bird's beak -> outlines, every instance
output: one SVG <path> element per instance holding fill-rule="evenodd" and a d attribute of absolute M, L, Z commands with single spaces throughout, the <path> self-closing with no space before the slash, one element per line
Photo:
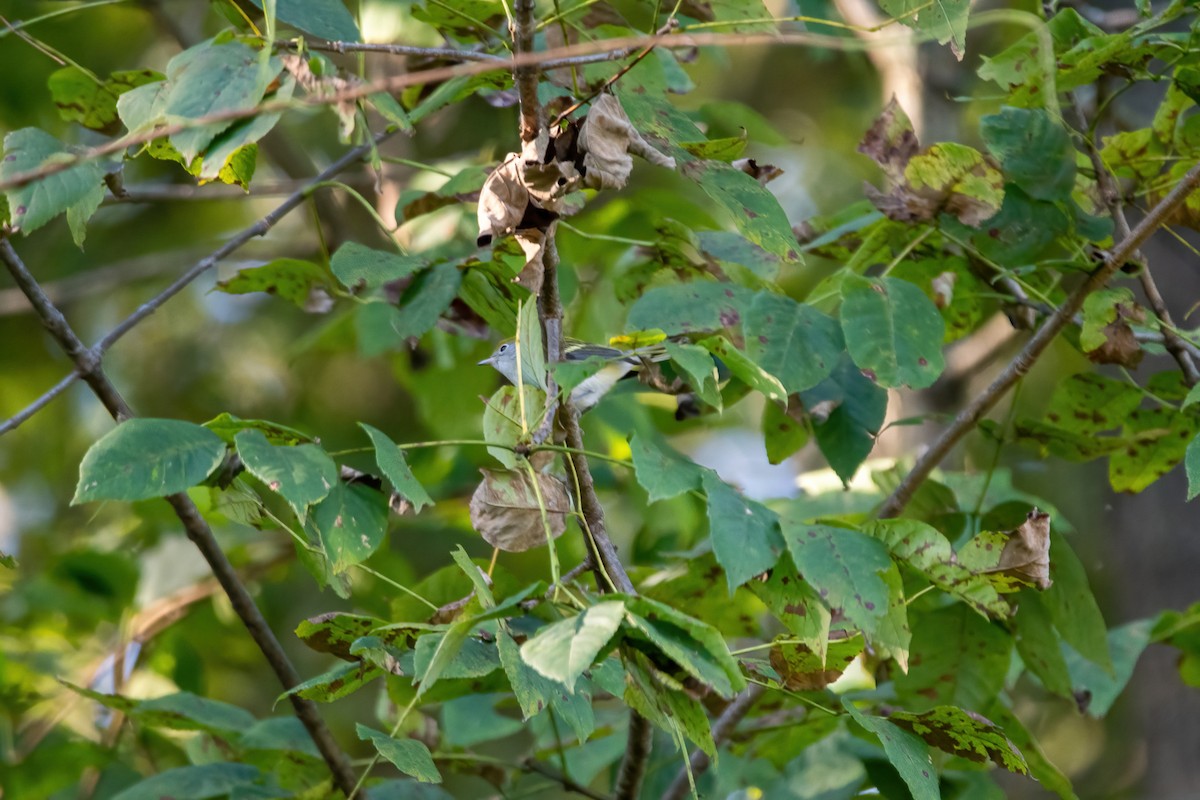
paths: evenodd
<path fill-rule="evenodd" d="M 477 361 L 477 365 L 492 365 L 494 362 L 494 356 L 490 356 L 478 362 Z"/>

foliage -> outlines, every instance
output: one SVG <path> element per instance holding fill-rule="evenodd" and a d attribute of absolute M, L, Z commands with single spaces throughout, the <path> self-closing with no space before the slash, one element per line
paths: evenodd
<path fill-rule="evenodd" d="M 421 2 L 393 9 L 413 46 L 360 62 L 370 2 L 356 19 L 339 0 L 214 4 L 204 41 L 180 41 L 176 55 L 94 74 L 82 46 L 48 79 L 38 101 L 62 116 L 4 136 L 4 261 L 66 354 L 120 424 L 88 430 L 69 513 L 83 536 L 20 561 L 2 553 L 4 710 L 20 745 L 3 766 L 14 796 L 62 797 L 80 780 L 95 797 L 324 797 L 349 795 L 336 748 L 360 756 L 352 774 L 370 797 L 516 796 L 546 788 L 609 797 L 792 796 L 821 779 L 838 798 L 873 789 L 890 797 L 997 796 L 998 770 L 1076 796 L 1024 721 L 1030 700 L 1056 697 L 1095 717 L 1111 711 L 1147 646 L 1176 647 L 1184 683 L 1200 685 L 1196 607 L 1108 628 L 1063 517 L 1050 500 L 1015 488 L 1000 455 L 1106 462 L 1113 491 L 1140 493 L 1185 461 L 1190 499 L 1200 492 L 1199 340 L 1165 315 L 1148 263 L 1112 261 L 1131 235 L 1120 199 L 1171 212 L 1145 225 L 1198 225 L 1200 202 L 1169 194 L 1200 165 L 1193 8 L 1177 2 L 1114 33 L 1065 8 L 982 60 L 975 93 L 993 96 L 964 140 L 923 143 L 895 99 L 861 133 L 859 149 L 882 175 L 844 206 L 800 219 L 771 190 L 780 168 L 743 154 L 786 141 L 759 112 L 730 101 L 690 111 L 672 100 L 743 34 L 763 48 L 779 33 L 823 46 L 754 0 L 670 3 Z M 269 255 L 212 283 L 211 303 L 239 305 L 265 328 L 291 319 L 291 357 L 370 366 L 375 382 L 327 375 L 322 391 L 351 410 L 310 429 L 298 404 L 244 402 L 194 387 L 186 400 L 131 419 L 108 383 L 114 337 L 87 351 L 59 319 L 18 256 L 66 223 L 76 246 L 115 247 L 97 211 L 155 182 L 178 181 L 202 195 L 225 183 L 256 198 L 260 157 L 303 141 L 298 120 L 352 145 L 377 184 L 396 164 L 406 170 L 393 214 L 335 176 L 313 181 L 130 318 L 121 336 L 182 287 L 304 202 L 319 218 L 269 240 Z M 886 427 L 917 393 L 949 377 L 947 351 L 1007 315 L 1026 349 L 1008 367 L 1019 380 L 1058 330 L 1072 365 L 1043 403 L 978 408 L 933 438 L 936 463 L 967 432 L 987 466 L 924 472 L 909 459 L 869 459 Z M 151 557 L 184 526 L 232 598 L 216 615 L 238 615 L 261 648 L 269 635 L 229 583 L 254 585 L 259 603 L 288 605 L 264 586 L 278 576 L 298 586 L 294 636 L 305 679 L 223 693 L 226 674 L 255 669 L 243 631 L 195 621 L 198 639 L 177 634 L 217 584 L 196 581 L 148 621 Z M 713 437 L 748 421 L 771 464 L 823 461 L 827 491 L 765 492 L 729 458 L 703 462 L 679 431 Z M 1121 92 L 1159 81 L 1170 86 L 1146 127 L 1109 133 L 1103 107 L 1071 120 L 1082 91 L 1112 80 Z M 884 12 L 964 57 L 970 4 L 888 2 Z M 510 334 L 523 387 L 501 386 L 474 362 Z M 583 424 L 561 398 L 617 368 L 613 390 Z M 606 336 L 622 355 L 558 363 L 562 334 Z M 333 185 L 361 205 L 374 228 L 331 229 L 353 216 L 317 194 Z M 303 710 L 309 700 L 342 721 L 330 751 Z M 227 579 L 204 544 L 207 534 L 246 574 Z M 564 63 L 510 62 L 558 45 L 572 47 Z M 387 139 L 402 131 L 428 163 L 393 154 Z M 439 121 L 470 112 L 488 121 L 448 133 Z M 249 332 L 219 356 L 232 364 L 250 356 Z M 713 758 L 712 769 L 679 769 L 693 749 Z M 297 704 L 301 717 L 275 715 L 262 698 Z M 167 381 L 124 368 L 121 383 Z M 76 712 L 55 720 L 45 709 L 66 701 Z M 669 37 L 698 33 L 699 54 Z M 1149 376 L 1128 371 L 1164 353 Z M 202 321 L 180 335 L 208 342 Z M 654 727 L 649 751 L 636 732 Z"/>

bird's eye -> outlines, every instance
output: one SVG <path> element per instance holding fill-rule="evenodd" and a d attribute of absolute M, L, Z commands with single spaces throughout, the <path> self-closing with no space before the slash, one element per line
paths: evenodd
<path fill-rule="evenodd" d="M 507 351 L 510 345 L 506 344 L 501 344 L 498 350 L 499 353 L 503 353 Z"/>

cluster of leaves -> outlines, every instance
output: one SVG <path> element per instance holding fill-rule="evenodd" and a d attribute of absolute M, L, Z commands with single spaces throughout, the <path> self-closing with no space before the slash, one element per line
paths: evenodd
<path fill-rule="evenodd" d="M 616 432 L 614 483 L 646 499 L 636 513 L 693 521 L 685 557 L 662 548 L 631 568 L 636 594 L 564 580 L 557 550 L 591 535 L 571 500 L 580 478 L 530 437 L 547 408 L 547 371 L 565 393 L 603 365 L 547 365 L 534 298 L 543 281 L 542 250 L 557 221 L 626 186 L 636 153 L 708 201 L 691 203 L 691 224 L 658 213 L 651 245 L 626 245 L 602 273 L 626 313 L 626 344 L 662 343 L 662 383 L 695 395 L 703 426 L 757 402 L 767 456 L 778 464 L 813 440 L 833 472 L 847 485 L 868 459 L 888 411 L 889 390 L 927 388 L 943 374 L 945 345 L 973 334 L 1001 309 L 1038 312 L 1063 300 L 1076 275 L 1095 268 L 1113 233 L 1093 172 L 1048 98 L 1116 71 L 1130 80 L 1150 79 L 1151 58 L 1172 64 L 1172 85 L 1151 127 L 1108 137 L 1098 158 L 1151 200 L 1197 162 L 1194 68 L 1173 59 L 1182 35 L 1158 30 L 1184 13 L 1177 5 L 1123 33 L 1107 34 L 1066 9 L 1047 24 L 1055 49 L 1048 76 L 1039 32 L 986 60 L 979 74 L 1005 90 L 1006 105 L 980 121 L 981 150 L 948 141 L 922 148 L 901 108 L 888 106 L 860 145 L 885 176 L 857 205 L 795 226 L 766 186 L 779 170 L 741 158 L 749 137 L 708 138 L 695 117 L 665 99 L 690 83 L 673 50 L 659 49 L 598 95 L 618 67 L 595 62 L 541 84 L 552 109 L 595 96 L 584 114 L 492 165 L 458 166 L 441 187 L 404 196 L 395 221 L 410 224 L 452 210 L 459 235 L 411 253 L 345 243 L 327 259 L 280 259 L 242 270 L 217 286 L 226 294 L 270 293 L 312 313 L 347 313 L 362 357 L 394 354 L 444 333 L 516 332 L 526 386 L 496 390 L 482 412 L 483 443 L 494 460 L 468 504 L 473 529 L 505 553 L 546 547 L 549 569 L 541 580 L 522 580 L 502 562 L 484 570 L 463 552 L 371 614 L 328 612 L 300 623 L 296 636 L 335 665 L 290 691 L 326 704 L 378 687 L 377 727 L 359 722 L 357 736 L 408 778 L 369 785 L 374 797 L 397 797 L 458 772 L 509 789 L 557 755 L 564 779 L 586 786 L 615 771 L 633 715 L 645 717 L 679 748 L 721 755 L 719 785 L 760 785 L 768 797 L 817 764 L 843 794 L 868 786 L 921 800 L 988 785 L 982 764 L 1032 776 L 1063 798 L 1074 792 L 1012 709 L 1025 680 L 1100 717 L 1114 704 L 1144 647 L 1161 640 L 1184 651 L 1183 676 L 1196 683 L 1197 608 L 1107 631 L 1061 516 L 1012 486 L 1004 469 L 926 480 L 899 519 L 875 520 L 871 512 L 900 479 L 899 470 L 874 470 L 875 489 L 759 502 L 650 433 L 654 419 L 640 409 Z M 393 518 L 458 503 L 456 482 L 409 467 L 406 446 L 363 422 L 378 478 L 351 470 L 315 438 L 277 423 L 222 414 L 202 425 L 167 419 L 129 419 L 98 440 L 83 460 L 74 502 L 139 501 L 189 491 L 215 525 L 286 531 L 316 584 L 355 599 L 355 574 L 384 548 Z M 314 2 L 267 9 L 264 37 L 243 26 L 185 50 L 165 67 L 99 77 L 70 66 L 53 77 L 49 92 L 67 119 L 104 134 L 146 135 L 143 156 L 178 162 L 191 176 L 252 187 L 257 144 L 279 121 L 298 87 L 316 101 L 361 85 L 327 57 L 276 50 L 275 18 L 313 36 L 356 42 L 359 32 L 339 2 Z M 985 433 L 1073 461 L 1108 457 L 1113 488 L 1139 492 L 1186 458 L 1194 496 L 1200 489 L 1199 393 L 1171 371 L 1137 385 L 1089 371 L 1061 381 L 1041 418 L 983 424 Z M 324 796 L 330 778 L 295 720 L 267 718 L 184 692 L 143 700 L 70 687 L 148 728 L 194 733 L 168 763 L 185 764 L 128 787 L 119 797 Z M 28 128 L 7 135 L 0 180 L 58 162 L 71 168 L 6 192 L 11 225 L 28 234 L 64 212 L 78 244 L 121 162 L 88 159 L 46 132 Z M 476 93 L 511 103 L 511 79 L 498 72 L 333 105 L 343 138 L 365 135 L 368 106 L 400 130 Z M 1133 367 L 1150 346 L 1135 334 L 1162 330 L 1125 287 L 1093 294 L 1068 340 L 1095 363 Z M 412 16 L 455 42 L 500 50 L 502 3 L 479 1 L 418 4 Z M 710 721 L 752 683 L 768 688 L 760 713 L 785 718 L 722 748 Z M 962 53 L 968 4 L 884 6 Z M 768 15 L 758 1 L 682 4 L 686 19 L 754 32 Z M 582 3 L 557 15 L 576 29 L 615 38 L 638 30 L 607 4 Z M 808 256 L 836 265 L 804 298 L 783 289 Z M 515 756 L 498 775 L 481 768 L 491 747 Z M 478 200 L 478 237 L 467 234 L 460 204 Z M 647 796 L 663 793 L 672 770 L 658 770 Z M 465 367 L 470 349 L 446 347 L 454 367 Z M 415 385 L 433 407 L 442 402 L 435 385 Z"/>

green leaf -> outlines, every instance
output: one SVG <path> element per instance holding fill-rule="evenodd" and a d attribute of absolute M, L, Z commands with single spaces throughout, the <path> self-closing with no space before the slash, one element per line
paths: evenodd
<path fill-rule="evenodd" d="M 920 714 L 898 711 L 888 717 L 892 723 L 918 736 L 926 742 L 948 753 L 979 763 L 991 761 L 1000 767 L 1018 774 L 1028 774 L 1028 768 L 1021 753 L 999 728 L 986 719 L 957 707 L 942 705 Z"/>
<path fill-rule="evenodd" d="M 314 507 L 306 527 L 315 530 L 330 560 L 333 574 L 340 573 L 370 557 L 382 542 L 386 531 L 387 509 L 383 498 L 378 492 L 359 485 L 346 485 L 336 481 L 326 497 Z"/>
<path fill-rule="evenodd" d="M 359 422 L 360 426 L 369 436 L 375 449 L 377 465 L 392 486 L 394 490 L 412 504 L 414 513 L 419 511 L 425 506 L 434 504 L 432 499 L 413 475 L 407 463 L 403 451 L 383 432 L 365 423 Z"/>
<path fill-rule="evenodd" d="M 981 121 L 981 133 L 988 148 L 999 161 L 1007 179 L 1023 189 L 1030 197 L 1040 200 L 1067 200 L 1075 184 L 1075 152 L 1067 131 L 1043 109 L 1005 107 L 998 113 L 983 117 Z"/>
<path fill-rule="evenodd" d="M 1197 431 L 1197 420 L 1193 415 L 1180 413 L 1170 408 L 1135 409 L 1126 416 L 1122 432 L 1128 445 L 1111 453 L 1109 463 L 1109 480 L 1114 490 L 1136 493 L 1144 490 L 1184 460 L 1189 446 Z"/>
<path fill-rule="evenodd" d="M 695 698 L 677 688 L 673 681 L 658 670 L 645 655 L 633 650 L 626 659 L 626 680 L 624 701 L 630 708 L 645 717 L 663 730 L 676 736 L 681 728 L 684 735 L 713 759 L 716 754 L 716 746 L 713 740 L 708 717 L 704 709 Z"/>
<path fill-rule="evenodd" d="M 709 532 L 714 554 L 725 572 L 730 594 L 739 586 L 772 568 L 784 550 L 784 540 L 780 533 L 778 516 L 764 505 L 746 498 L 718 477 L 714 472 L 706 470 L 702 477 L 702 485 L 708 499 Z"/>
<path fill-rule="evenodd" d="M 537 308 L 537 299 L 531 296 L 520 304 L 517 319 L 517 336 L 513 344 L 517 349 L 517 361 L 521 367 L 519 384 L 530 384 L 543 389 L 547 386 L 546 379 L 546 350 Z"/>
<path fill-rule="evenodd" d="M 203 181 L 218 179 L 226 183 L 239 185 L 247 191 L 256 168 L 257 142 L 273 129 L 282 116 L 281 112 L 254 115 L 247 119 L 238 120 L 213 138 L 212 142 L 206 147 L 198 171 L 193 163 L 189 170 Z M 296 86 L 296 79 L 288 73 L 281 78 L 279 87 L 267 99 L 277 102 L 285 102 L 291 99 Z M 280 66 L 276 61 L 270 68 L 277 72 Z"/>
<path fill-rule="evenodd" d="M 387 283 L 408 277 L 426 265 L 425 260 L 417 257 L 372 249 L 351 241 L 343 244 L 334 254 L 330 262 L 330 267 L 335 277 L 350 290 L 370 293 Z"/>
<path fill-rule="evenodd" d="M 1111 324 L 1121 321 L 1123 308 L 1132 309 L 1136 307 L 1136 302 L 1131 290 L 1124 286 L 1110 289 L 1105 288 L 1089 294 L 1082 307 L 1083 321 L 1080 331 L 1079 342 L 1084 352 L 1090 352 L 1102 347 L 1108 342 L 1109 336 L 1105 329 Z"/>
<path fill-rule="evenodd" d="M 76 504 L 96 500 L 139 500 L 176 494 L 204 481 L 225 458 L 225 444 L 216 434 L 198 425 L 178 420 L 135 418 L 120 424 L 90 447 L 80 466 L 80 478 L 71 504 Z"/>
<path fill-rule="evenodd" d="M 237 745 L 244 750 L 277 751 L 287 753 L 287 757 L 307 756 L 315 760 L 320 758 L 320 752 L 302 722 L 294 716 L 268 718 L 256 722 L 246 729 L 238 739 Z"/>
<path fill-rule="evenodd" d="M 858 724 L 878 738 L 890 762 L 907 785 L 913 800 L 940 800 L 941 796 L 938 786 L 938 777 L 926 745 L 917 737 L 883 717 L 869 716 L 859 711 L 851 701 L 843 698 L 843 705 Z"/>
<path fill-rule="evenodd" d="M 526 663 L 521 657 L 519 646 L 507 631 L 500 631 L 496 637 L 500 660 L 522 712 L 523 719 L 528 720 L 549 707 L 569 724 L 581 742 L 586 740 L 594 729 L 595 721 L 590 694 L 578 685 L 575 692 L 569 692 L 563 683 L 545 677 Z"/>
<path fill-rule="evenodd" d="M 1200 434 L 1188 444 L 1185 453 L 1185 466 L 1188 482 L 1187 501 L 1193 500 L 1200 492 Z"/>
<path fill-rule="evenodd" d="M 969 0 L 935 0 L 932 6 L 919 0 L 881 0 L 880 6 L 888 16 L 901 19 L 904 23 L 917 30 L 931 35 L 941 44 L 949 43 L 952 51 L 957 59 L 961 61 L 965 52 L 965 40 L 970 4 Z"/>
<path fill-rule="evenodd" d="M 424 783 L 441 783 L 442 777 L 435 764 L 428 748 L 425 744 L 415 739 L 405 738 L 396 738 L 358 723 L 355 728 L 359 739 L 371 742 L 379 753 L 402 772 Z"/>
<path fill-rule="evenodd" d="M 245 430 L 259 430 L 265 435 L 270 443 L 276 445 L 291 445 L 315 442 L 312 437 L 298 430 L 272 421 L 253 419 L 243 419 L 227 412 L 223 412 L 205 423 L 204 427 L 214 432 L 227 444 L 234 444 L 236 434 Z"/>
<path fill-rule="evenodd" d="M 27 234 L 39 228 L 61 213 L 80 203 L 92 205 L 98 188 L 102 193 L 104 173 L 101 164 L 95 161 L 87 161 L 19 187 L 9 189 L 6 193 L 12 225 Z M 15 175 L 74 158 L 66 146 L 54 137 L 36 128 L 24 128 L 5 135 L 4 141 L 4 156 L 0 164 L 0 180 L 7 180 Z"/>
<path fill-rule="evenodd" d="M 521 720 L 498 713 L 495 708 L 497 703 L 510 697 L 507 693 L 485 694 L 472 693 L 443 703 L 441 708 L 442 732 L 442 743 L 452 747 L 471 747 L 477 744 L 507 737 L 525 730 Z"/>
<path fill-rule="evenodd" d="M 317 702 L 329 703 L 350 695 L 383 674 L 381 669 L 366 662 L 352 661 L 354 662 L 339 662 L 326 672 L 298 684 L 279 696 L 276 702 L 292 694 Z"/>
<path fill-rule="evenodd" d="M 261 776 L 259 769 L 251 765 L 228 762 L 213 763 L 173 768 L 146 779 L 112 796 L 114 800 L 161 800 L 167 796 L 175 800 L 203 800 L 226 796 L 238 789 L 253 788 Z"/>
<path fill-rule="evenodd" d="M 399 311 L 394 315 L 392 330 L 399 341 L 423 335 L 436 324 L 441 315 L 455 298 L 461 281 L 461 274 L 454 264 L 439 264 L 419 274 L 401 297 Z"/>
<path fill-rule="evenodd" d="M 120 94 L 138 86 L 162 80 L 164 76 L 156 71 L 147 69 L 114 72 L 109 79 L 98 82 L 91 76 L 75 66 L 67 66 L 51 74 L 47 81 L 51 96 L 58 109 L 61 118 L 69 122 L 76 122 L 89 129 L 115 134 L 119 118 L 117 112 L 117 99 Z"/>
<path fill-rule="evenodd" d="M 1154 620 L 1139 620 L 1112 629 L 1107 636 L 1107 649 L 1112 655 L 1112 668 L 1111 672 L 1095 662 L 1069 649 L 1064 653 L 1073 688 L 1084 698 L 1087 713 L 1097 718 L 1104 717 L 1128 684 L 1138 660 L 1151 639 Z"/>
<path fill-rule="evenodd" d="M 584 671 L 590 668 L 596 657 L 616 632 L 625 614 L 625 604 L 618 601 L 605 601 L 589 607 L 579 614 L 545 626 L 521 647 L 521 658 L 530 666 L 545 677 L 564 684 L 569 692 L 573 692 L 577 680 Z"/>
<path fill-rule="evenodd" d="M 889 589 L 880 574 L 893 566 L 882 543 L 858 531 L 808 523 L 785 511 L 780 519 L 783 535 L 796 567 L 805 580 L 815 588 L 824 602 L 832 609 L 841 609 L 846 618 L 869 635 L 877 629 L 880 620 L 888 611 Z"/>
<path fill-rule="evenodd" d="M 679 146 L 700 159 L 712 159 L 727 162 L 733 161 L 741 156 L 745 149 L 748 140 L 744 131 L 742 136 L 704 140 L 693 142 L 679 142 Z"/>
<path fill-rule="evenodd" d="M 1063 429 L 1088 434 L 1094 434 L 1120 427 L 1131 413 L 1140 406 L 1143 396 L 1138 387 L 1126 382 L 1114 380 L 1093 372 L 1086 372 L 1073 375 L 1057 383 L 1044 416 L 1046 421 Z"/>
<path fill-rule="evenodd" d="M 435 191 L 425 193 L 413 200 L 396 207 L 396 223 L 407 222 L 417 217 L 457 203 L 477 201 L 480 191 L 489 174 L 489 170 L 483 166 L 473 165 L 460 170 Z"/>
<path fill-rule="evenodd" d="M 761 426 L 769 464 L 779 464 L 803 448 L 810 438 L 811 429 L 803 415 L 803 409 L 795 394 L 789 397 L 787 412 L 774 403 L 764 403 Z"/>
<path fill-rule="evenodd" d="M 798 244 L 786 215 L 773 195 L 757 181 L 738 168 L 724 162 L 699 159 L 682 146 L 681 142 L 696 142 L 705 138 L 687 115 L 653 92 L 619 91 L 619 99 L 635 128 L 649 139 L 665 141 L 665 148 L 676 160 L 679 172 L 696 183 L 710 198 L 727 211 L 730 218 L 745 238 L 769 252 L 793 262 L 799 261 Z"/>
<path fill-rule="evenodd" d="M 814 436 L 820 449 L 830 466 L 844 483 L 849 481 L 873 449 L 876 437 L 885 420 L 888 400 L 887 391 L 863 375 L 847 354 L 843 354 L 829 378 L 810 390 L 801 393 L 801 402 L 813 421 Z"/>
<path fill-rule="evenodd" d="M 258 52 L 239 41 L 224 41 L 210 40 L 178 53 L 168 64 L 165 90 L 160 99 L 161 118 L 168 122 L 187 122 L 225 113 L 253 108 L 262 97 L 267 85 L 278 74 L 279 68 L 262 71 Z M 193 126 L 171 135 L 170 142 L 179 152 L 186 165 L 207 149 L 219 133 L 233 126 L 233 119 L 209 124 Z"/>
<path fill-rule="evenodd" d="M 240 732 L 255 723 L 254 716 L 238 706 L 198 696 L 189 692 L 179 692 L 150 699 L 137 699 L 116 695 L 101 693 L 62 681 L 63 685 L 75 692 L 107 707 L 121 712 L 150 727 L 174 730 L 203 731 L 219 735 Z"/>
<path fill-rule="evenodd" d="M 1086 570 L 1065 537 L 1051 529 L 1051 557 L 1050 574 L 1053 584 L 1042 596 L 1054 625 L 1063 639 L 1082 655 L 1107 670 L 1112 666 L 1107 641 L 1107 628 L 1094 595 L 1089 586 Z"/>
<path fill-rule="evenodd" d="M 484 408 L 482 424 L 484 441 L 505 447 L 488 446 L 487 451 L 507 468 L 512 469 L 517 466 L 518 458 L 511 448 L 526 437 L 526 431 L 522 430 L 521 399 L 516 386 L 506 385 L 497 390 L 488 401 Z M 525 422 L 528 430 L 534 430 L 540 425 L 546 404 L 546 395 L 542 390 L 528 384 L 523 384 L 519 393 L 524 396 Z"/>
<path fill-rule="evenodd" d="M 318 652 L 328 653 L 347 660 L 351 659 L 351 645 L 383 624 L 381 620 L 370 616 L 340 612 L 330 612 L 312 617 L 300 622 L 295 629 L 295 635 L 310 648 Z"/>
<path fill-rule="evenodd" d="M 914 619 L 910 668 L 906 674 L 897 674 L 895 679 L 897 692 L 907 708 L 920 712 L 942 705 L 956 705 L 972 710 L 984 709 L 1002 688 L 1013 643 L 1011 636 L 1002 629 L 983 619 L 965 605 L 956 604 L 929 612 Z"/>
<path fill-rule="evenodd" d="M 294 446 L 273 446 L 261 430 L 250 429 L 239 432 L 234 436 L 239 456 L 249 472 L 286 500 L 302 522 L 306 518 L 309 506 L 324 500 L 338 482 L 338 467 L 319 445 L 305 444 Z"/>
<path fill-rule="evenodd" d="M 276 295 L 303 309 L 310 308 L 316 300 L 319 304 L 323 294 L 326 300 L 333 284 L 327 271 L 316 263 L 299 259 L 281 258 L 259 267 L 253 267 L 240 270 L 233 277 L 216 282 L 215 290 L 236 295 L 263 292 Z"/>
<path fill-rule="evenodd" d="M 873 280 L 850 275 L 842 283 L 843 302 L 841 313 L 842 330 L 848 351 L 856 364 L 881 386 L 923 388 L 932 384 L 945 367 L 941 348 L 945 329 L 944 323 L 934 304 L 913 284 L 893 278 Z"/>
<path fill-rule="evenodd" d="M 421 686 L 421 694 L 427 693 L 439 680 L 446 679 L 480 678 L 490 674 L 501 666 L 496 647 L 470 635 L 475 625 L 474 619 L 466 619 L 458 622 L 444 633 L 431 633 L 419 637 L 414 648 L 414 676 Z"/>
<path fill-rule="evenodd" d="M 717 629 L 666 604 L 644 597 L 626 597 L 627 620 L 632 628 L 642 633 L 666 655 L 694 678 L 729 700 L 746 686 L 738 663 L 730 653 L 724 638 Z"/>
<path fill-rule="evenodd" d="M 945 258 L 905 260 L 896 266 L 889 274 L 918 286 L 940 311 L 946 326 L 944 342 L 948 343 L 963 338 L 976 330 L 994 308 L 995 302 L 986 296 L 994 291 L 972 272 L 967 259 L 955 256 Z"/>
<path fill-rule="evenodd" d="M 817 655 L 823 664 L 826 658 L 831 622 L 831 612 L 821 599 L 816 589 L 799 575 L 790 556 L 784 556 L 773 568 L 765 581 L 754 581 L 747 586 L 763 601 L 790 632 Z"/>
<path fill-rule="evenodd" d="M 1018 612 L 1015 618 L 1015 631 L 1017 651 L 1025 665 L 1042 683 L 1046 689 L 1067 699 L 1074 700 L 1070 675 L 1062 653 L 1061 641 L 1055 629 L 1044 600 L 1039 592 L 1026 588 L 1021 591 L 1018 601 Z"/>
<path fill-rule="evenodd" d="M 275 13 L 278 20 L 314 36 L 332 41 L 360 42 L 361 38 L 355 19 L 340 0 L 275 0 Z M 263 0 L 249 0 L 258 8 L 263 8 Z"/>
<path fill-rule="evenodd" d="M 688 491 L 696 490 L 701 487 L 705 470 L 678 452 L 639 433 L 635 433 L 629 444 L 636 477 L 640 485 L 647 491 L 650 502 L 673 498 Z"/>
<path fill-rule="evenodd" d="M 741 351 L 735 348 L 728 340 L 721 336 L 712 336 L 701 340 L 698 344 L 721 360 L 733 375 L 754 390 L 759 392 L 770 401 L 780 404 L 787 404 L 787 391 L 779 379 L 762 368 Z"/>
<path fill-rule="evenodd" d="M 864 532 L 882 541 L 895 558 L 918 572 L 940 589 L 966 603 L 981 614 L 1003 619 L 1008 617 L 1011 608 L 986 578 L 976 574 L 958 562 L 948 540 L 933 527 L 914 519 L 889 519 L 874 522 L 864 527 Z"/>

